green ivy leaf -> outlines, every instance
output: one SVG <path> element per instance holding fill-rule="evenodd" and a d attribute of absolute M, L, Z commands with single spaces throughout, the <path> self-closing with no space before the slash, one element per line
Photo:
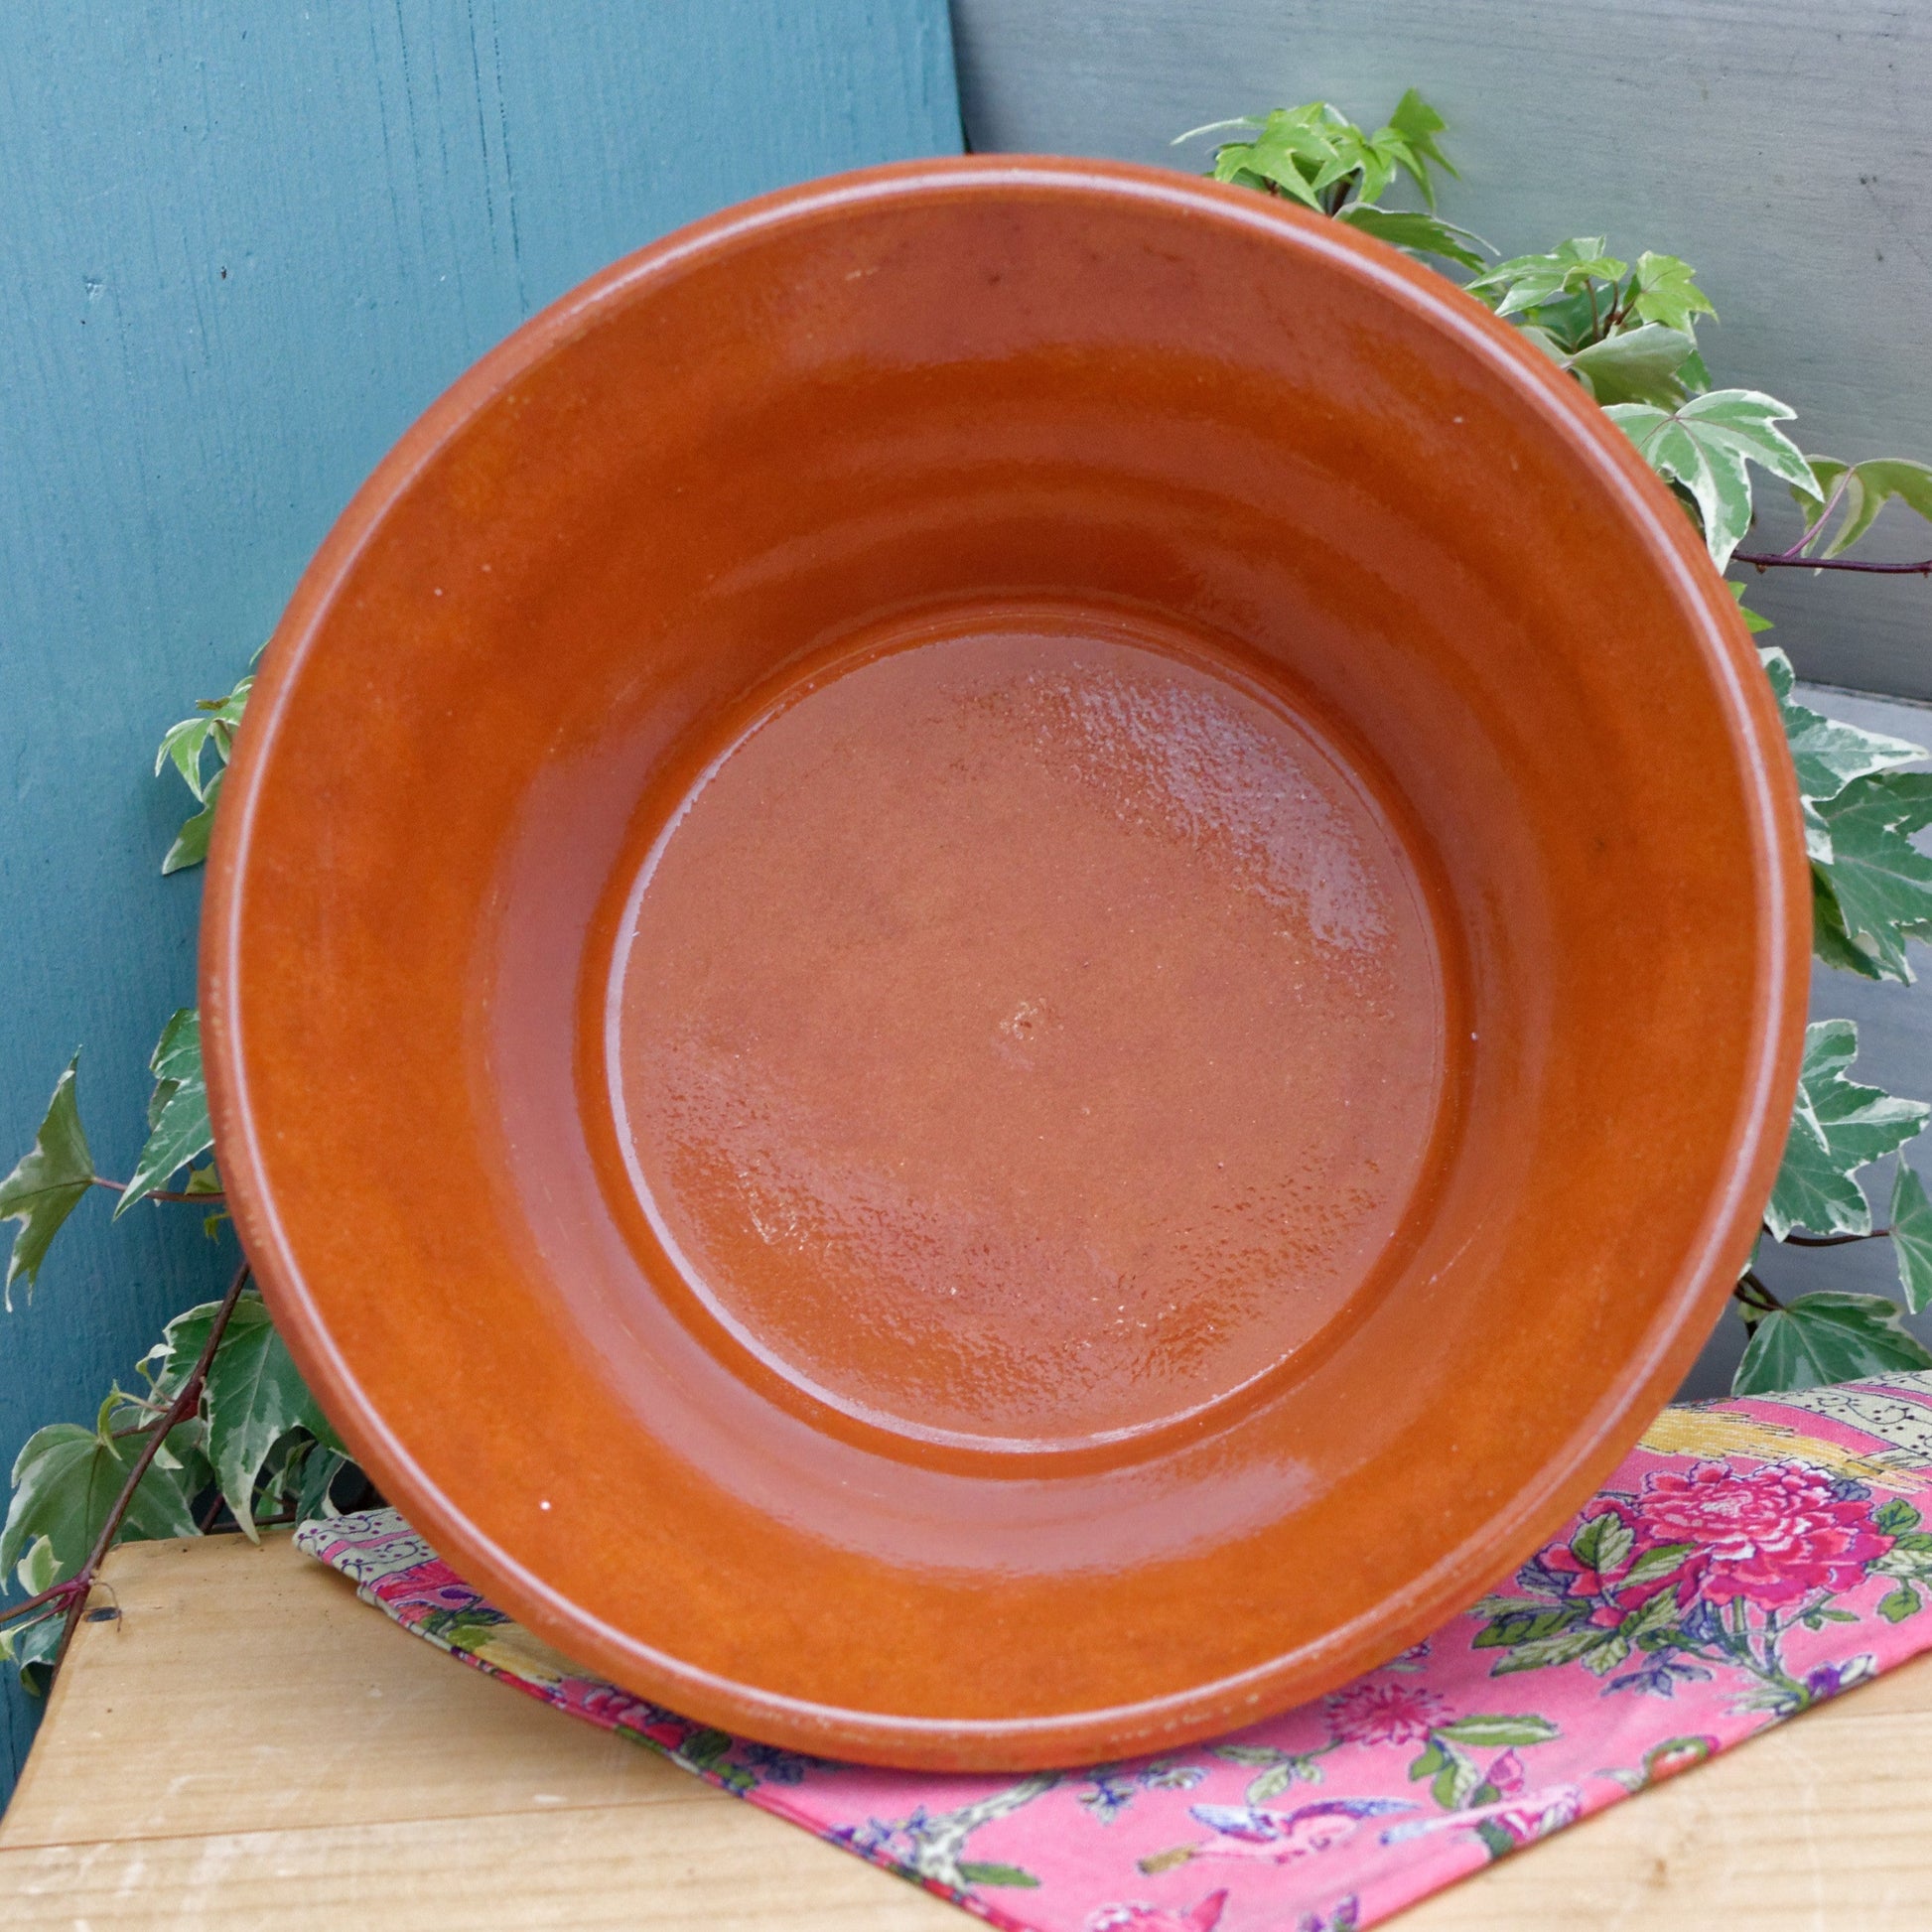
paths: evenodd
<path fill-rule="evenodd" d="M 225 773 L 218 769 L 207 782 L 203 808 L 185 821 L 162 861 L 161 872 L 165 876 L 202 865 L 207 860 L 218 796 Z"/>
<path fill-rule="evenodd" d="M 254 679 L 252 673 L 241 678 L 225 697 L 199 702 L 195 714 L 171 727 L 162 740 L 154 766 L 157 776 L 171 761 L 202 808 L 185 823 L 161 865 L 164 876 L 205 862 L 219 789 Z M 213 774 L 205 776 L 207 754 L 215 756 Z"/>
<path fill-rule="evenodd" d="M 1642 321 L 1693 334 L 1696 316 L 1716 316 L 1715 306 L 1697 285 L 1690 265 L 1674 256 L 1646 251 L 1638 257 L 1633 274 L 1633 288 L 1629 301 L 1630 308 Z"/>
<path fill-rule="evenodd" d="M 1825 559 L 1837 558 L 1866 534 L 1885 504 L 1898 500 L 1923 518 L 1932 522 L 1932 466 L 1901 459 L 1875 459 L 1848 467 L 1827 459 L 1813 462 L 1819 487 L 1814 496 L 1799 498 L 1814 523 L 1823 515 L 1835 483 L 1845 481 L 1836 505 L 1842 514 L 1838 529 L 1819 554 Z M 1813 529 L 1813 542 L 1823 532 Z"/>
<path fill-rule="evenodd" d="M 1247 125 L 1257 130 L 1251 141 L 1226 143 L 1216 150 L 1211 172 L 1214 179 L 1282 193 L 1316 211 L 1323 211 L 1318 193 L 1346 171 L 1334 140 L 1333 123 L 1340 118 L 1322 103 L 1310 103 L 1298 108 L 1273 110 L 1264 120 L 1218 124 L 1222 126 Z"/>
<path fill-rule="evenodd" d="M 31 1696 L 42 1696 L 45 1667 L 51 1666 L 58 1652 L 66 1620 L 65 1610 L 55 1607 L 42 1614 L 0 1630 L 0 1661 L 11 1662 L 20 1669 L 22 1688 Z"/>
<path fill-rule="evenodd" d="M 1909 836 L 1932 822 L 1932 773 L 1886 770 L 1853 781 L 1833 798 L 1813 801 L 1832 852 L 1829 862 L 1814 861 L 1814 872 L 1830 896 L 1847 944 L 1869 961 L 1867 976 L 1909 982 L 1914 978 L 1906 953 L 1906 940 L 1922 936 L 1932 921 L 1932 861 L 1916 849 Z"/>
<path fill-rule="evenodd" d="M 1465 1717 L 1436 1727 L 1436 1735 L 1472 1748 L 1481 1749 L 1527 1746 L 1551 1741 L 1561 1734 L 1558 1726 L 1540 1716 L 1525 1715 L 1482 1715 Z"/>
<path fill-rule="evenodd" d="M 1544 308 L 1558 297 L 1584 291 L 1591 281 L 1615 283 L 1627 272 L 1628 263 L 1606 254 L 1603 237 L 1572 237 L 1547 254 L 1522 255 L 1500 262 L 1466 285 L 1469 292 L 1488 303 L 1503 318 Z"/>
<path fill-rule="evenodd" d="M 116 1205 L 115 1216 L 162 1185 L 180 1169 L 209 1149 L 213 1139 L 202 1060 L 198 1009 L 177 1010 L 165 1027 L 149 1063 L 157 1082 L 149 1111 L 151 1130 L 132 1178 Z"/>
<path fill-rule="evenodd" d="M 1678 372 L 1696 345 L 1690 334 L 1658 324 L 1646 324 L 1586 345 L 1563 363 L 1600 404 L 1651 404 L 1669 411 L 1685 401 L 1690 391 Z"/>
<path fill-rule="evenodd" d="M 59 1079 L 32 1148 L 0 1185 L 0 1218 L 21 1224 L 14 1236 L 5 1287 L 5 1307 L 11 1311 L 13 1283 L 24 1275 L 30 1297 L 54 1235 L 92 1185 L 95 1172 L 78 1114 L 75 1087 L 78 1052 Z"/>
<path fill-rule="evenodd" d="M 204 1401 L 207 1426 L 207 1452 L 227 1506 L 245 1535 L 257 1540 L 253 1514 L 254 1494 L 274 1449 L 292 1429 L 306 1432 L 332 1452 L 342 1452 L 341 1443 L 305 1385 L 259 1295 L 247 1293 L 237 1302 L 207 1374 Z M 167 1359 L 156 1388 L 162 1399 L 180 1388 L 203 1351 L 218 1304 L 207 1304 L 173 1320 L 166 1330 Z"/>
<path fill-rule="evenodd" d="M 1744 586 L 1733 582 L 1727 585 L 1737 605 L 1739 614 L 1744 621 L 1747 630 L 1754 635 L 1774 627 L 1771 621 L 1747 607 L 1742 603 Z"/>
<path fill-rule="evenodd" d="M 1767 394 L 1739 389 L 1725 389 L 1695 395 L 1671 411 L 1646 403 L 1613 404 L 1606 409 L 1655 471 L 1667 481 L 1681 484 L 1697 504 L 1709 551 L 1722 570 L 1751 522 L 1752 500 L 1747 465 L 1753 462 L 1790 484 L 1815 487 L 1815 480 L 1804 456 L 1774 424 L 1792 418 L 1796 412 Z"/>
<path fill-rule="evenodd" d="M 1480 237 L 1431 214 L 1381 208 L 1363 201 L 1350 202 L 1337 211 L 1337 219 L 1392 245 L 1414 252 L 1442 257 L 1465 267 L 1481 267 L 1483 260 Z"/>
<path fill-rule="evenodd" d="M 1895 1173 L 1888 1216 L 1896 1265 L 1907 1308 L 1914 1313 L 1922 1312 L 1932 1301 L 1932 1202 L 1921 1179 L 1901 1157 Z"/>
<path fill-rule="evenodd" d="M 1432 210 L 1435 206 L 1435 190 L 1429 169 L 1437 167 L 1455 179 L 1458 173 L 1434 139 L 1447 129 L 1447 122 L 1413 86 L 1406 90 L 1387 123 L 1372 138 L 1374 146 L 1396 156 L 1400 166 L 1413 177 Z"/>
<path fill-rule="evenodd" d="M 1870 1228 L 1869 1204 L 1854 1175 L 1862 1167 L 1908 1142 L 1923 1130 L 1932 1107 L 1847 1080 L 1845 1074 L 1857 1052 L 1858 1031 L 1853 1021 L 1835 1020 L 1809 1025 L 1793 1120 L 1778 1176 L 1763 1218 L 1775 1238 L 1781 1241 L 1794 1225 L 1824 1233 L 1867 1233 Z"/>
<path fill-rule="evenodd" d="M 1781 1310 L 1760 1316 L 1733 1380 L 1732 1393 L 1739 1396 L 1798 1390 L 1848 1381 L 1892 1370 L 1932 1368 L 1932 1354 L 1903 1325 L 1899 1310 L 1884 1298 L 1820 1291 L 1800 1298 Z"/>
<path fill-rule="evenodd" d="M 94 1429 L 64 1423 L 47 1426 L 29 1438 L 14 1465 L 12 1502 L 0 1538 L 0 1574 L 12 1569 L 29 1543 L 44 1536 L 51 1545 L 57 1580 L 76 1573 L 98 1537 L 136 1461 L 144 1440 L 140 1436 L 113 1437 L 109 1416 L 118 1399 L 110 1396 Z M 179 1458 L 156 1456 L 133 1496 L 117 1541 L 193 1535 L 196 1530 Z"/>
<path fill-rule="evenodd" d="M 1339 197 L 1354 196 L 1348 207 L 1374 207 L 1399 170 L 1412 176 L 1433 212 L 1436 200 L 1431 168 L 1455 173 L 1434 138 L 1447 124 L 1415 89 L 1407 91 L 1384 127 L 1369 135 L 1328 103 L 1317 101 L 1196 128 L 1178 138 L 1177 144 L 1205 134 L 1237 129 L 1253 138 L 1223 143 L 1216 151 L 1210 173 L 1219 180 L 1285 195 L 1317 211 L 1337 211 L 1321 195 L 1340 184 Z M 1399 241 L 1459 260 L 1459 231 L 1443 224 L 1431 241 Z"/>

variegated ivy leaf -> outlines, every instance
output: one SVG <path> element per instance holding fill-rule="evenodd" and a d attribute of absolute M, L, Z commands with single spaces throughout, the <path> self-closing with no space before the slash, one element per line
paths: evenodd
<path fill-rule="evenodd" d="M 0 1184 L 0 1219 L 17 1221 L 5 1286 L 5 1307 L 10 1311 L 13 1284 L 24 1275 L 30 1296 L 53 1237 L 91 1186 L 95 1171 L 78 1115 L 75 1091 L 77 1052 L 58 1081 L 32 1148 Z"/>
<path fill-rule="evenodd" d="M 1824 924 L 1837 926 L 1826 942 L 1836 948 L 1839 940 L 1863 962 L 1853 967 L 1870 977 L 1910 982 L 1914 976 L 1906 954 L 1906 941 L 1932 933 L 1932 862 L 1911 841 L 1911 835 L 1932 823 L 1932 773 L 1886 770 L 1856 779 L 1831 798 L 1814 801 L 1831 847 L 1828 863 L 1813 862 L 1815 878 L 1832 904 Z"/>
<path fill-rule="evenodd" d="M 339 1457 L 343 1447 L 308 1390 L 258 1294 L 248 1293 L 237 1302 L 207 1372 L 203 1405 L 207 1419 L 207 1451 L 228 1507 L 245 1535 L 257 1538 L 253 1512 L 255 1493 L 274 1450 L 292 1431 L 301 1431 Z M 207 1304 L 176 1318 L 165 1331 L 166 1356 L 156 1382 L 156 1399 L 166 1399 L 180 1389 L 204 1350 L 217 1305 Z"/>
<path fill-rule="evenodd" d="M 94 1428 L 63 1423 L 40 1429 L 25 1444 L 13 1469 L 13 1496 L 0 1541 L 0 1574 L 12 1569 L 29 1545 L 44 1536 L 51 1544 L 56 1578 L 74 1575 L 97 1539 L 142 1448 L 140 1437 L 113 1435 L 113 1413 L 121 1404 L 117 1393 L 109 1395 Z M 185 1536 L 196 1533 L 182 1459 L 164 1451 L 149 1466 L 136 1490 L 120 1535 L 125 1539 Z"/>
<path fill-rule="evenodd" d="M 1932 1202 L 1919 1176 L 1901 1157 L 1896 1170 L 1888 1212 L 1895 1262 L 1908 1309 L 1915 1313 L 1923 1311 L 1932 1301 Z"/>
<path fill-rule="evenodd" d="M 1807 1295 L 1758 1318 L 1733 1380 L 1733 1394 L 1744 1395 L 1800 1390 L 1896 1370 L 1932 1368 L 1932 1354 L 1905 1328 L 1897 1306 L 1881 1297 L 1823 1292 Z"/>
<path fill-rule="evenodd" d="M 1775 425 L 1796 415 L 1792 409 L 1768 395 L 1741 389 L 1725 389 L 1694 395 L 1671 411 L 1646 402 L 1609 405 L 1606 412 L 1626 433 L 1655 472 L 1688 491 L 1698 509 L 1709 550 L 1722 570 L 1752 521 L 1752 496 L 1747 465 L 1753 462 L 1790 484 L 1816 487 L 1812 473 L 1801 452 Z"/>
<path fill-rule="evenodd" d="M 198 1009 L 179 1009 L 167 1023 L 149 1064 L 157 1082 L 149 1107 L 150 1135 L 141 1152 L 134 1174 L 115 1208 L 116 1215 L 164 1184 L 179 1170 L 205 1153 L 213 1144 L 202 1061 Z"/>
<path fill-rule="evenodd" d="M 1798 781 L 1808 855 L 1816 868 L 1828 868 L 1835 856 L 1830 825 L 1820 805 L 1859 778 L 1918 761 L 1927 756 L 1925 748 L 1830 719 L 1795 701 L 1793 668 L 1782 650 L 1761 647 L 1759 656 L 1777 699 Z M 1851 943 L 1827 871 L 1814 877 L 1814 950 L 1831 965 L 1872 977 L 1885 976 L 1871 954 Z"/>
<path fill-rule="evenodd" d="M 1795 697 L 1795 672 L 1786 654 L 1774 647 L 1759 647 L 1759 657 L 1778 700 L 1787 743 L 1792 756 L 1801 797 L 1812 802 L 1834 798 L 1851 782 L 1876 772 L 1897 768 L 1927 759 L 1927 748 L 1831 719 L 1799 703 Z M 1825 852 L 1815 855 L 1830 860 L 1829 841 Z"/>
<path fill-rule="evenodd" d="M 1825 527 L 1838 513 L 1839 527 L 1816 553 L 1822 560 L 1839 557 L 1866 533 L 1886 503 L 1896 499 L 1928 521 L 1932 521 L 1932 466 L 1901 459 L 1875 459 L 1850 466 L 1830 458 L 1811 458 L 1815 486 L 1809 490 L 1793 487 L 1792 494 L 1805 514 L 1809 532 L 1807 555 L 1825 535 Z"/>
<path fill-rule="evenodd" d="M 1917 1136 L 1932 1116 L 1932 1107 L 1845 1079 L 1858 1048 L 1857 1027 L 1850 1020 L 1833 1020 L 1809 1026 L 1799 1086 L 1784 1156 L 1764 1219 L 1774 1238 L 1782 1241 L 1794 1225 L 1822 1233 L 1869 1233 L 1871 1209 L 1855 1175 L 1860 1169 Z"/>
<path fill-rule="evenodd" d="M 1588 344 L 1566 358 L 1563 365 L 1581 380 L 1599 404 L 1649 403 L 1670 410 L 1685 401 L 1690 389 L 1678 373 L 1697 345 L 1689 333 L 1655 324 L 1644 324 Z"/>

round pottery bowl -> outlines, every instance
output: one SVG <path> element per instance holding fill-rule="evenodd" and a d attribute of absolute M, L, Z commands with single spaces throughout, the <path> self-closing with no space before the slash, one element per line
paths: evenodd
<path fill-rule="evenodd" d="M 1797 1071 L 1809 913 L 1798 810 L 1772 703 L 1732 607 L 1680 510 L 1577 387 L 1447 282 L 1349 231 L 1235 190 L 1100 163 L 976 160 L 893 168 L 781 194 L 674 235 L 572 293 L 480 363 L 410 431 L 350 506 L 299 587 L 254 693 L 215 839 L 203 985 L 218 1145 L 246 1244 L 301 1368 L 380 1487 L 469 1579 L 578 1661 L 692 1717 L 814 1752 L 915 1766 L 1013 1768 L 1126 1755 L 1247 1724 L 1389 1658 L 1508 1572 L 1603 1477 L 1690 1362 L 1746 1251 L 1781 1149 Z"/>

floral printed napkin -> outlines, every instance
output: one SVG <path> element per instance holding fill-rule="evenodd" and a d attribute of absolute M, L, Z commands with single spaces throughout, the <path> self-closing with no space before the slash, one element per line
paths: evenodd
<path fill-rule="evenodd" d="M 1336 1932 L 1373 1925 L 1460 1875 L 1932 1647 L 1932 1371 L 1795 1394 L 1669 1408 L 1580 1517 L 1495 1590 L 1421 1644 L 1327 1697 L 1236 1735 L 1153 1758 L 1020 1777 L 898 1773 L 818 1761 L 697 1725 L 577 1670 L 465 1585 L 391 1510 L 306 1523 L 296 1539 L 406 1628 L 518 1689 L 665 1753 L 682 1766 L 1014 1932 Z"/>

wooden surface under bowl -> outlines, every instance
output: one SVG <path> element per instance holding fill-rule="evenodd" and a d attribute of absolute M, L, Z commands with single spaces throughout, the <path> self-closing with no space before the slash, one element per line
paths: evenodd
<path fill-rule="evenodd" d="M 459 382 L 375 473 L 309 570 L 268 656 L 224 799 L 205 926 L 203 996 L 216 1126 L 242 1234 L 305 1374 L 386 1492 L 457 1566 L 569 1653 L 686 1713 L 807 1750 L 914 1765 L 1012 1768 L 1128 1754 L 1251 1722 L 1391 1655 L 1506 1571 L 1612 1465 L 1691 1359 L 1748 1245 L 1783 1143 L 1801 1035 L 1809 912 L 1797 808 L 1772 705 L 1734 612 L 1682 513 L 1579 389 L 1445 281 L 1351 232 L 1236 191 L 1108 164 L 976 159 L 889 169 L 778 195 L 671 237 L 565 298 Z"/>

